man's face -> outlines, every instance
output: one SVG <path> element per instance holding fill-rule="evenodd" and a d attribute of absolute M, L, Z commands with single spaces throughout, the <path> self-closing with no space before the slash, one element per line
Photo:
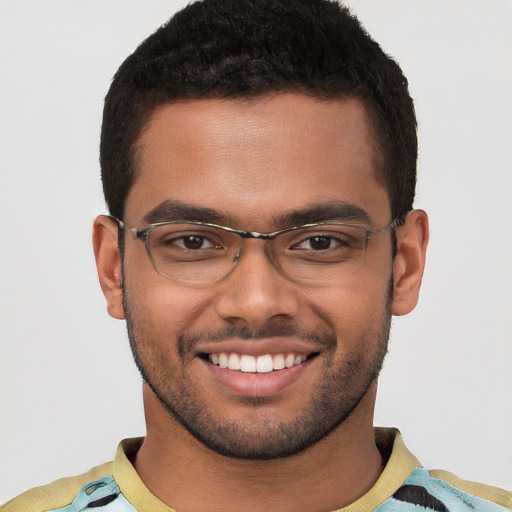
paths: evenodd
<path fill-rule="evenodd" d="M 287 279 L 268 257 L 264 240 L 246 240 L 241 258 L 227 278 L 211 285 L 195 285 L 169 280 L 156 272 L 143 244 L 126 236 L 124 263 L 124 301 L 130 339 L 137 363 L 148 385 L 174 418 L 206 446 L 227 456 L 266 459 L 295 454 L 326 436 L 359 406 L 378 374 L 386 351 L 390 319 L 390 285 L 392 277 L 392 243 L 389 229 L 371 238 L 363 265 L 355 272 L 323 284 L 301 284 Z M 206 100 L 182 102 L 161 107 L 151 118 L 139 141 L 139 174 L 128 196 L 124 221 L 128 226 L 146 227 L 150 211 L 154 221 L 176 220 L 190 206 L 212 216 L 211 221 L 242 230 L 268 232 L 283 228 L 291 214 L 313 221 L 336 220 L 378 229 L 392 222 L 388 194 L 375 178 L 377 161 L 369 122 L 362 104 L 358 100 L 321 101 L 297 94 L 284 94 L 249 100 Z M 281 357 L 294 362 L 292 367 L 259 374 L 218 367 L 212 361 L 224 353 L 235 367 L 240 356 L 261 357 L 279 367 Z M 344 218 L 347 204 L 358 208 L 369 218 Z"/>

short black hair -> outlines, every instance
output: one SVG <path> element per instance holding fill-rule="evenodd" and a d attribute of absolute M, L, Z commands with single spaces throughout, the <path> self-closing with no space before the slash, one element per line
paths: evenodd
<path fill-rule="evenodd" d="M 372 123 L 380 164 L 377 178 L 388 190 L 393 218 L 402 217 L 412 208 L 415 193 L 417 152 L 416 118 L 406 79 L 397 63 L 384 53 L 346 6 L 330 0 L 204 0 L 192 3 L 180 11 L 141 44 L 123 63 L 115 75 L 105 101 L 100 149 L 100 161 L 105 199 L 111 214 L 122 219 L 126 199 L 137 171 L 137 144 L 143 128 L 156 108 L 170 102 L 186 99 L 239 98 L 284 92 L 303 93 L 320 99 L 357 98 L 362 100 Z"/>

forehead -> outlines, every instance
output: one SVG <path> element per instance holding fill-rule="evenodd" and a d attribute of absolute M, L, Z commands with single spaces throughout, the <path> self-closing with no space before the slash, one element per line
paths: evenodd
<path fill-rule="evenodd" d="M 343 201 L 365 209 L 372 219 L 389 219 L 389 200 L 386 190 L 377 182 L 378 161 L 370 122 L 364 107 L 358 99 L 321 100 L 300 94 L 280 94 L 249 99 L 214 99 L 186 101 L 164 105 L 155 111 L 146 125 L 138 142 L 138 164 L 137 175 L 126 202 L 126 222 L 137 224 L 151 210 L 163 202 L 172 201 L 217 211 L 248 229 L 274 229 L 271 219 L 289 211 L 304 209 L 307 205 Z"/>

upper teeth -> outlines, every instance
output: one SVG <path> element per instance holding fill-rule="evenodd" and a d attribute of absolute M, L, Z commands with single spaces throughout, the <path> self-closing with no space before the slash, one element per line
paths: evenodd
<path fill-rule="evenodd" d="M 222 353 L 218 354 L 209 354 L 209 361 L 221 368 L 227 368 L 231 370 L 236 370 L 244 372 L 257 373 L 267 373 L 276 370 L 293 367 L 302 363 L 308 357 L 305 355 L 296 355 L 292 353 L 284 354 L 277 354 L 273 355 L 269 354 L 255 357 L 247 354 L 240 355 L 236 353 Z"/>

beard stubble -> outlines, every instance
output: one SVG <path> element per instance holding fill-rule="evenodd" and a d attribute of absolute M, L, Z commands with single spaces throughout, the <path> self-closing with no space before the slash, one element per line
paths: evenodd
<path fill-rule="evenodd" d="M 168 353 L 158 351 L 159 344 L 152 343 L 146 333 L 151 332 L 149 315 L 139 313 L 123 285 L 123 297 L 129 340 L 135 362 L 143 379 L 169 414 L 198 441 L 211 450 L 221 455 L 233 458 L 249 460 L 269 460 L 292 456 L 319 442 L 340 425 L 347 421 L 380 373 L 387 350 L 391 323 L 391 301 L 393 293 L 391 278 L 385 304 L 381 313 L 380 329 L 376 332 L 362 333 L 356 344 L 363 349 L 336 364 L 325 355 L 334 352 L 338 343 L 334 331 L 321 331 L 313 329 L 300 329 L 290 324 L 270 322 L 258 330 L 232 325 L 222 329 L 198 331 L 181 335 L 174 343 L 160 345 L 166 347 L 175 347 L 176 356 L 173 362 Z M 274 397 L 241 397 L 240 405 L 249 409 L 252 413 L 236 421 L 224 419 L 216 414 L 212 396 L 200 396 L 193 378 L 186 372 L 187 356 L 196 344 L 205 340 L 211 341 L 237 338 L 245 340 L 288 336 L 299 337 L 322 349 L 323 365 L 323 380 L 317 384 L 308 400 L 292 419 L 285 422 L 260 412 Z"/>

